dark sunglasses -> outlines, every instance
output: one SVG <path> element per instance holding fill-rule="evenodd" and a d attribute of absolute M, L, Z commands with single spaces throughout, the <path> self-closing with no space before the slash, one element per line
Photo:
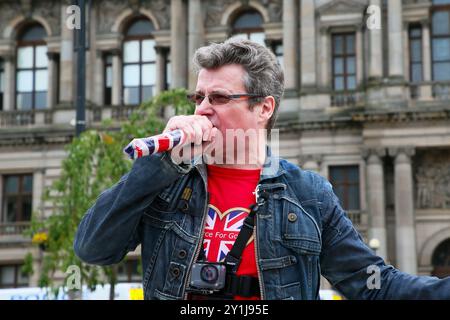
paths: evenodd
<path fill-rule="evenodd" d="M 258 94 L 238 94 L 228 95 L 217 93 L 213 93 L 206 96 L 195 93 L 193 94 L 188 94 L 187 97 L 188 99 L 197 105 L 201 104 L 205 98 L 208 98 L 208 100 L 211 105 L 221 105 L 226 104 L 232 100 L 243 98 L 247 98 L 252 99 L 256 98 L 260 98 L 264 97 Z"/>

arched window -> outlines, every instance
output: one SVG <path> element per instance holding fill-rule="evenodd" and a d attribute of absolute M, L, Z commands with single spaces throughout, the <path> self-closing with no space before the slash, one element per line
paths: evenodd
<path fill-rule="evenodd" d="M 438 81 L 446 81 L 450 80 L 450 0 L 433 0 L 432 15 L 432 53 L 433 75 L 433 80 Z"/>
<path fill-rule="evenodd" d="M 241 13 L 235 17 L 232 23 L 232 36 L 251 40 L 256 42 L 262 45 L 265 45 L 265 35 L 264 30 L 262 26 L 263 22 L 263 19 L 261 15 L 258 11 L 251 9 L 253 10 L 248 10 Z"/>
<path fill-rule="evenodd" d="M 156 61 L 155 42 L 152 36 L 152 32 L 154 28 L 151 22 L 145 18 L 140 18 L 132 22 L 127 29 L 125 33 L 125 39 L 123 51 L 123 100 L 124 104 L 138 104 L 151 98 L 153 94 L 156 81 Z"/>
<path fill-rule="evenodd" d="M 47 35 L 45 30 L 40 24 L 34 24 L 29 26 L 20 33 L 18 37 L 17 60 L 16 83 L 16 109 L 21 110 L 41 109 L 47 107 L 48 71 L 48 66 L 47 47 L 44 39 Z"/>
<path fill-rule="evenodd" d="M 433 275 L 442 278 L 450 276 L 450 238 L 449 238 L 438 245 L 433 254 L 432 259 L 432 263 L 434 268 Z"/>

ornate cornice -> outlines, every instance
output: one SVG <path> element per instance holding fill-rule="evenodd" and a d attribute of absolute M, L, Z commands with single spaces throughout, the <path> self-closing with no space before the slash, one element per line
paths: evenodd
<path fill-rule="evenodd" d="M 113 26 L 116 22 L 117 17 L 126 10 L 129 10 L 132 16 L 136 16 L 143 13 L 145 11 L 151 12 L 155 17 L 156 21 L 161 29 L 170 29 L 170 10 L 171 0 L 154 0 L 150 1 L 134 0 L 122 1 L 124 0 L 97 0 L 94 2 L 98 9 L 98 20 L 97 29 L 99 33 L 104 34 L 110 33 Z"/>
<path fill-rule="evenodd" d="M 306 120 L 308 121 L 303 120 L 281 121 L 277 123 L 277 127 L 281 133 L 286 133 L 298 131 L 317 130 L 326 130 L 349 129 L 358 129 L 363 128 L 361 124 L 356 122 L 352 122 L 351 119 L 326 119 L 322 120 L 316 119 Z"/>
<path fill-rule="evenodd" d="M 358 112 L 351 113 L 351 118 L 353 122 L 368 123 L 372 122 L 379 123 L 384 122 L 388 123 L 409 122 L 437 120 L 443 120 L 450 119 L 450 109 L 444 109 L 440 108 L 442 109 L 422 110 L 418 109 L 414 110 L 409 109 L 399 110 L 390 110 Z"/>
<path fill-rule="evenodd" d="M 365 109 L 361 108 L 355 109 L 344 108 L 338 113 L 331 115 L 324 110 L 310 115 L 306 115 L 304 110 L 299 111 L 300 117 L 293 117 L 290 119 L 282 119 L 281 114 L 278 122 L 276 124 L 281 133 L 286 133 L 307 130 L 325 130 L 348 129 L 362 129 L 364 125 L 377 123 L 382 124 L 415 123 L 420 121 L 450 120 L 450 110 L 443 107 L 423 109 L 422 108 L 412 109 L 399 109 L 395 110 L 389 109 Z"/>
<path fill-rule="evenodd" d="M 64 130 L 51 130 L 45 131 L 41 128 L 39 131 L 27 132 L 10 132 L 6 131 L 1 133 L 0 144 L 0 149 L 7 149 L 11 147 L 13 150 L 17 151 L 17 148 L 35 145 L 42 145 L 65 144 L 70 143 L 73 138 L 75 134 L 74 129 Z"/>

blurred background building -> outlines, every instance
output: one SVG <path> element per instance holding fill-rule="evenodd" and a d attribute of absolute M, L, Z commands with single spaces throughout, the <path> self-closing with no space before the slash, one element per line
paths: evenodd
<path fill-rule="evenodd" d="M 211 41 L 222 41 L 232 36 L 250 38 L 272 49 L 285 70 L 286 90 L 277 124 L 281 136 L 280 154 L 305 169 L 316 171 L 331 181 L 345 209 L 366 242 L 371 243 L 375 250 L 390 263 L 404 271 L 416 274 L 450 276 L 450 0 L 189 0 L 96 0 L 91 2 L 87 18 L 89 47 L 86 55 L 87 127 L 97 127 L 102 120 L 111 118 L 117 126 L 143 101 L 168 88 L 185 87 L 193 90 L 196 78 L 189 71 L 191 58 L 195 49 Z M 74 136 L 76 77 L 77 67 L 73 31 L 66 27 L 68 0 L 0 0 L 0 287 L 36 286 L 37 274 L 27 278 L 19 272 L 25 256 L 31 247 L 30 240 L 21 234 L 28 225 L 33 211 L 45 217 L 50 213 L 50 204 L 40 200 L 43 192 L 59 175 L 64 152 L 63 148 Z M 119 281 L 141 281 L 135 252 L 120 270 Z M 379 7 L 381 29 L 377 29 L 377 11 Z M 32 251 L 39 258 L 38 248 Z"/>

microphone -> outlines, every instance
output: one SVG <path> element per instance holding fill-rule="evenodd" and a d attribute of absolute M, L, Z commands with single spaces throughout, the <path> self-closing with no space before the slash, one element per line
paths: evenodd
<path fill-rule="evenodd" d="M 157 135 L 144 138 L 136 138 L 131 141 L 122 151 L 132 160 L 145 156 L 149 156 L 157 153 L 161 153 L 172 149 L 178 145 L 184 143 L 185 137 L 184 133 L 180 128 L 175 130 L 171 131 Z"/>

